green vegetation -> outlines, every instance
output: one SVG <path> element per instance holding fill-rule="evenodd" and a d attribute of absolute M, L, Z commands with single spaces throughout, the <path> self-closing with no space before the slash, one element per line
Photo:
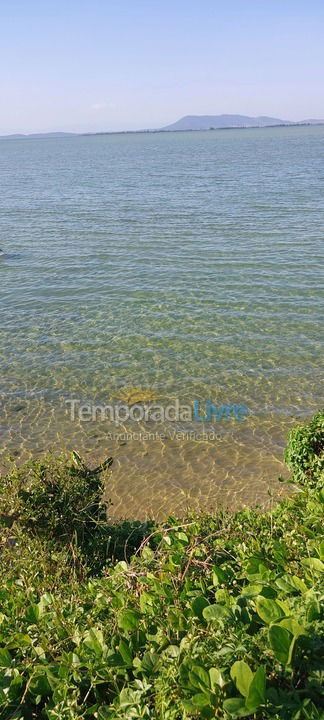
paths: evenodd
<path fill-rule="evenodd" d="M 319 412 L 315 414 L 310 423 L 303 426 L 298 426 L 291 431 L 287 448 L 285 454 L 285 460 L 288 466 L 293 472 L 295 482 L 302 486 L 311 487 L 323 487 L 324 464 L 324 412 Z"/>
<path fill-rule="evenodd" d="M 213 515 L 202 513 L 180 520 L 172 517 L 163 525 L 128 523 L 110 527 L 106 520 L 106 507 L 101 501 L 102 483 L 107 481 L 111 459 L 92 472 L 74 452 L 72 460 L 49 458 L 10 470 L 0 483 L 0 718 L 66 720 L 93 718 L 100 720 L 183 720 L 187 718 L 267 718 L 322 719 L 323 640 L 322 603 L 323 595 L 324 545 L 322 533 L 324 501 L 323 478 L 323 413 L 318 413 L 308 426 L 292 431 L 286 455 L 297 488 L 266 513 L 254 508 L 231 514 L 222 510 Z"/>

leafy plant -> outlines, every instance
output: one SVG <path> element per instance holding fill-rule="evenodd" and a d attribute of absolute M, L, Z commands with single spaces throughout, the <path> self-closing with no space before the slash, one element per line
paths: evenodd
<path fill-rule="evenodd" d="M 53 539 L 71 539 L 74 534 L 84 534 L 96 524 L 106 520 L 106 506 L 102 499 L 104 486 L 99 474 L 111 465 L 113 458 L 108 458 L 103 464 L 94 470 L 88 469 L 75 451 L 72 456 L 72 462 L 62 457 L 46 457 L 41 460 L 26 464 L 20 468 L 14 467 L 9 475 L 3 479 L 0 492 L 1 504 L 0 523 L 10 525 L 15 521 L 22 527 Z"/>
<path fill-rule="evenodd" d="M 307 485 L 311 487 L 323 486 L 324 474 L 324 409 L 314 415 L 311 421 L 307 424 L 293 428 L 289 435 L 287 447 L 285 453 L 285 459 L 288 466 L 293 471 L 293 478 L 296 483 L 300 485 Z"/>
<path fill-rule="evenodd" d="M 1 482 L 0 560 L 2 572 L 0 592 L 0 720 L 87 720 L 188 720 L 192 718 L 240 718 L 296 720 L 320 720 L 323 716 L 323 637 L 324 557 L 323 524 L 324 496 L 317 465 L 308 454 L 312 474 L 307 474 L 306 460 L 302 470 L 313 479 L 298 492 L 279 501 L 269 513 L 250 508 L 232 514 L 221 510 L 214 514 L 199 513 L 182 519 L 170 518 L 162 525 L 123 522 L 119 525 L 109 525 L 101 499 L 102 484 L 110 467 L 90 471 L 75 452 L 71 460 L 48 458 L 12 470 Z"/>

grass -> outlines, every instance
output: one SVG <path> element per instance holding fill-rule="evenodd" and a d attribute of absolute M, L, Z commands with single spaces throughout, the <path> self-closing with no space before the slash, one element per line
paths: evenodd
<path fill-rule="evenodd" d="M 277 503 L 270 513 L 251 508 L 232 514 L 220 510 L 214 514 L 201 513 L 182 519 L 171 517 L 163 525 L 131 523 L 109 526 L 101 499 L 102 483 L 107 482 L 111 459 L 91 472 L 75 452 L 71 458 L 47 458 L 18 468 L 14 466 L 0 482 L 0 718 L 66 720 L 93 718 L 100 720 L 152 719 L 157 720 L 184 720 L 188 718 L 280 718 L 317 720 L 323 717 L 323 595 L 324 545 L 322 532 L 324 503 L 323 474 L 324 413 L 318 413 L 308 425 L 292 430 L 285 455 L 299 489 Z"/>

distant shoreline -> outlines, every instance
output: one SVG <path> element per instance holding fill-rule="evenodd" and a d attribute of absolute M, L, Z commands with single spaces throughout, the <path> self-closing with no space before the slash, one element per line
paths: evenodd
<path fill-rule="evenodd" d="M 76 134 L 73 136 L 87 136 L 131 134 L 154 134 L 161 133 L 165 134 L 176 133 L 199 132 L 203 133 L 210 132 L 241 130 L 250 130 L 254 129 L 263 130 L 276 128 L 315 127 L 324 126 L 324 122 L 317 123 L 296 123 L 278 124 L 263 126 L 255 125 L 257 126 L 237 126 L 213 128 L 189 129 L 163 129 L 143 130 L 111 131 L 102 131 L 94 133 L 82 133 Z"/>
<path fill-rule="evenodd" d="M 282 123 L 282 124 L 246 126 L 248 125 L 236 126 L 231 126 L 203 128 L 196 129 L 192 128 L 186 129 L 166 129 L 168 128 L 134 130 L 106 131 L 75 133 L 56 132 L 50 133 L 1 135 L 0 140 L 21 140 L 64 139 L 80 137 L 90 137 L 112 135 L 165 134 L 176 133 L 200 132 L 200 133 L 224 131 L 243 130 L 263 130 L 279 128 L 314 127 L 324 126 L 324 121 L 319 123 L 310 122 Z"/>

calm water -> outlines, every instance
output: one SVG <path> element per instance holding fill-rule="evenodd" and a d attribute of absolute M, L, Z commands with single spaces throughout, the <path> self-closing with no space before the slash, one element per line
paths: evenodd
<path fill-rule="evenodd" d="M 115 462 L 108 494 L 114 501 L 114 514 L 143 517 L 148 513 L 182 512 L 189 506 L 215 506 L 219 501 L 233 506 L 266 501 L 268 488 L 276 489 L 287 431 L 298 418 L 307 418 L 324 403 L 321 393 L 323 303 L 320 295 L 319 266 L 324 224 L 324 127 L 84 137 L 57 139 L 0 141 L 0 245 L 6 254 L 0 258 L 1 302 L 1 452 L 21 459 L 47 450 L 78 449 L 91 464 L 112 452 Z M 109 421 L 71 421 L 66 400 L 73 398 L 86 403 L 114 403 L 126 396 L 131 385 L 150 390 L 161 404 L 213 400 L 215 404 L 244 404 L 250 410 L 246 422 L 190 423 L 128 422 L 117 428 Z M 218 433 L 216 439 L 202 437 L 202 430 Z M 157 437 L 145 437 L 145 432 L 158 433 Z"/>

